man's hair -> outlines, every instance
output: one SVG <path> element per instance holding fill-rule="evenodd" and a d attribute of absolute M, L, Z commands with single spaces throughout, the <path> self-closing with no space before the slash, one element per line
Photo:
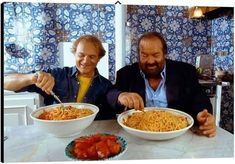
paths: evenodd
<path fill-rule="evenodd" d="M 159 39 L 161 42 L 163 46 L 163 53 L 166 54 L 167 54 L 167 45 L 165 40 L 161 35 L 160 33 L 156 32 L 147 32 L 145 33 L 139 38 L 138 43 L 138 48 L 137 46 L 138 54 L 139 54 L 140 43 L 142 39 L 148 39 L 155 38 L 155 37 Z"/>
<path fill-rule="evenodd" d="M 101 42 L 96 36 L 90 35 L 84 35 L 82 36 L 73 42 L 73 44 L 71 50 L 72 53 L 75 54 L 77 49 L 77 45 L 82 41 L 84 41 L 89 42 L 94 44 L 94 46 L 99 50 L 98 54 L 99 52 L 99 57 L 102 58 L 105 54 L 106 52 Z"/>

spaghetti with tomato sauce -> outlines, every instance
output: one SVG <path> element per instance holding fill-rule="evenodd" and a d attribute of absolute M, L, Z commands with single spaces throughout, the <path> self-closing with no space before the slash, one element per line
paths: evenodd
<path fill-rule="evenodd" d="M 90 115 L 94 113 L 91 109 L 82 108 L 84 109 L 82 109 L 76 108 L 72 106 L 67 106 L 63 107 L 57 107 L 49 111 L 44 110 L 42 114 L 40 114 L 38 118 L 40 119 L 47 120 L 64 120 L 75 119 L 85 117 Z"/>

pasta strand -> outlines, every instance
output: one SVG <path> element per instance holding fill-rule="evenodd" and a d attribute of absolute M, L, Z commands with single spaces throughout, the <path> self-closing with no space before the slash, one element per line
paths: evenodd
<path fill-rule="evenodd" d="M 150 111 L 142 112 L 136 112 L 129 116 L 128 117 L 123 123 L 127 126 L 133 128 L 146 131 L 160 132 L 164 132 L 177 130 L 182 129 L 188 126 L 188 122 L 186 117 L 184 116 L 177 115 L 167 111 L 161 110 L 148 110 Z"/>

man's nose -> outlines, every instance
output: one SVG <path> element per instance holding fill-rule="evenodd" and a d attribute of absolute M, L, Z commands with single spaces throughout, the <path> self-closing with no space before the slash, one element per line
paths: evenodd
<path fill-rule="evenodd" d="M 83 59 L 84 62 L 89 62 L 90 59 L 89 56 L 85 56 Z"/>
<path fill-rule="evenodd" d="M 146 61 L 146 63 L 151 64 L 155 63 L 156 61 L 156 59 L 154 57 L 150 56 L 149 55 Z"/>

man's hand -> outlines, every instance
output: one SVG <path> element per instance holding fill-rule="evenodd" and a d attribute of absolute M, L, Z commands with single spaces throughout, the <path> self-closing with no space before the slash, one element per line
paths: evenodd
<path fill-rule="evenodd" d="M 214 137 L 216 134 L 216 130 L 215 119 L 213 115 L 209 113 L 208 113 L 207 109 L 204 109 L 204 110 L 198 113 L 197 118 L 197 119 L 199 123 L 199 130 L 200 134 L 210 137 Z"/>
<path fill-rule="evenodd" d="M 143 110 L 144 108 L 144 103 L 142 98 L 139 94 L 130 92 L 122 92 L 118 97 L 118 99 L 119 103 L 129 108 L 133 108 L 137 110 Z"/>
<path fill-rule="evenodd" d="M 51 92 L 53 88 L 55 83 L 54 78 L 50 73 L 42 72 L 38 72 L 36 73 L 35 73 L 32 79 L 33 83 L 38 87 L 40 88 L 48 94 L 50 94 L 50 90 Z"/>

